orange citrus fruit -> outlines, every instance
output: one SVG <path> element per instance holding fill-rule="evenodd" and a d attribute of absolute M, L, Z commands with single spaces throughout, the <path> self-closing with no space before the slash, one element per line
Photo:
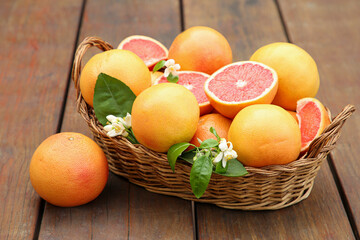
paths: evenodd
<path fill-rule="evenodd" d="M 296 112 L 287 110 L 287 112 L 291 114 L 291 116 L 295 119 L 297 123 L 299 123 L 298 116 L 297 118 Z"/>
<path fill-rule="evenodd" d="M 247 106 L 254 104 L 267 104 L 271 103 L 276 93 L 278 85 L 277 73 L 271 68 L 261 63 L 248 61 L 243 61 L 241 62 L 236 62 L 223 67 L 210 76 L 205 83 L 205 92 L 210 101 L 211 105 L 221 114 L 229 118 L 234 118 L 239 111 Z"/>
<path fill-rule="evenodd" d="M 204 89 L 204 84 L 206 80 L 210 77 L 208 74 L 200 72 L 192 71 L 178 71 L 178 76 L 179 78 L 177 84 L 179 84 L 185 87 L 192 92 L 195 96 L 199 104 L 200 110 L 200 115 L 202 115 L 210 113 L 213 109 L 208 99 L 205 94 Z M 166 77 L 162 75 L 157 79 L 156 80 L 154 84 L 164 83 L 168 82 Z"/>
<path fill-rule="evenodd" d="M 277 72 L 279 80 L 279 85 L 277 93 L 274 99 L 273 103 L 282 107 L 288 110 L 295 111 L 296 109 L 296 104 L 299 99 L 307 97 L 315 97 L 318 91 L 320 82 L 317 66 L 313 58 L 303 49 L 293 44 L 284 42 L 279 42 L 275 43 L 269 44 L 260 48 L 251 56 L 250 60 L 263 63 L 273 68 Z"/>
<path fill-rule="evenodd" d="M 303 152 L 307 151 L 311 142 L 322 133 L 325 128 L 330 124 L 330 119 L 328 114 L 325 108 L 322 103 L 318 100 L 314 98 L 305 98 L 298 101 L 297 106 L 297 114 L 299 119 L 299 123 L 301 134 L 301 140 L 302 144 L 301 147 L 301 151 Z"/>
<path fill-rule="evenodd" d="M 209 74 L 211 74 L 220 68 L 232 62 L 232 50 L 226 38 L 220 33 L 212 28 L 201 26 L 196 26 L 188 29 L 178 35 L 173 42 L 169 50 L 169 59 L 174 59 L 176 63 L 180 64 L 182 70 L 186 70 L 203 72 Z"/>
<path fill-rule="evenodd" d="M 162 60 L 166 60 L 168 56 L 168 49 L 161 43 L 155 39 L 147 36 L 139 35 L 134 35 L 126 38 L 119 44 L 118 49 L 122 49 L 132 51 L 142 59 L 148 68 L 152 68 L 156 63 Z"/>
<path fill-rule="evenodd" d="M 137 95 L 145 89 L 151 86 L 151 78 L 149 70 L 139 56 L 127 50 L 114 49 L 112 50 L 106 51 L 95 55 L 88 61 L 81 72 L 80 81 L 80 87 L 81 93 L 85 101 L 91 106 L 93 106 L 93 100 L 95 85 L 99 74 L 104 73 L 120 80 L 124 83 Z"/>
<path fill-rule="evenodd" d="M 142 144 L 148 148 L 158 152 L 167 152 L 170 147 L 174 144 L 182 142 L 189 142 L 193 136 L 196 130 L 199 117 L 199 107 L 195 96 L 187 89 L 180 85 L 172 83 L 164 83 L 152 86 L 138 95 L 133 104 L 132 111 L 132 129 L 137 140 Z"/>
<path fill-rule="evenodd" d="M 238 160 L 247 166 L 260 167 L 278 164 L 286 164 L 295 160 L 300 153 L 301 143 L 301 138 L 299 126 L 291 115 L 282 108 L 278 106 L 270 104 L 258 104 L 249 106 L 240 111 L 234 119 L 230 127 L 228 134 L 228 140 L 233 143 L 233 148 L 238 154 Z"/>
<path fill-rule="evenodd" d="M 199 138 L 202 142 L 203 141 L 207 139 L 216 139 L 216 137 L 210 132 L 210 128 L 213 127 L 221 138 L 223 138 L 227 139 L 228 131 L 231 124 L 231 120 L 225 117 L 220 114 L 214 113 L 210 113 L 212 114 L 207 114 L 200 117 L 197 128 L 195 134 L 190 142 L 191 143 L 197 146 L 201 146 L 198 140 Z"/>
<path fill-rule="evenodd" d="M 69 132 L 63 132 L 49 137 L 41 143 L 33 154 L 30 165 L 30 179 L 34 188 L 39 195 L 48 202 L 54 205 L 64 207 L 70 207 L 77 206 L 88 203 L 94 199 L 101 193 L 105 186 L 108 178 L 108 166 L 105 154 L 99 146 L 91 139 L 79 133 Z"/>

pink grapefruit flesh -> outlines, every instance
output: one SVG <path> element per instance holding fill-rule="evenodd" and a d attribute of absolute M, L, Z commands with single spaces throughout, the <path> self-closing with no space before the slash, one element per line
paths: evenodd
<path fill-rule="evenodd" d="M 322 133 L 325 128 L 330 124 L 330 120 L 326 110 L 324 106 L 323 106 L 321 102 L 314 98 L 303 98 L 297 102 L 297 110 L 296 110 L 299 121 L 299 125 L 301 133 L 301 151 L 303 152 L 307 151 L 311 142 Z"/>
<path fill-rule="evenodd" d="M 178 71 L 178 75 L 179 79 L 177 83 L 183 86 L 192 92 L 195 96 L 199 104 L 200 110 L 200 115 L 203 115 L 211 112 L 213 109 L 204 91 L 204 84 L 206 80 L 210 77 L 208 74 L 200 72 L 192 71 Z M 163 75 L 156 79 L 156 80 L 154 84 L 167 83 L 167 77 L 166 79 Z"/>
<path fill-rule="evenodd" d="M 234 118 L 239 111 L 247 106 L 255 104 L 270 104 L 275 96 L 278 86 L 278 78 L 276 73 L 272 68 L 260 63 L 249 61 L 244 61 L 242 62 L 236 62 L 223 67 L 214 73 L 205 83 L 205 92 L 211 104 L 218 112 L 227 117 Z"/>
<path fill-rule="evenodd" d="M 168 57 L 168 50 L 163 44 L 156 40 L 150 37 L 138 35 L 134 35 L 126 38 L 119 44 L 118 49 L 123 49 L 131 51 L 140 57 L 145 63 L 148 68 L 152 68 L 156 63 L 162 60 L 166 60 Z"/>

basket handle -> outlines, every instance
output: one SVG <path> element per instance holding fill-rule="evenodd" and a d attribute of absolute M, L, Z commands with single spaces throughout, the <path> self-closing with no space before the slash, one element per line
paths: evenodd
<path fill-rule="evenodd" d="M 113 49 L 112 45 L 101 39 L 97 37 L 86 37 L 80 44 L 77 49 L 75 54 L 72 71 L 71 73 L 71 77 L 74 83 L 76 89 L 77 103 L 77 109 L 79 112 L 80 104 L 80 100 L 81 96 L 79 79 L 81 71 L 81 62 L 86 52 L 89 48 L 94 47 L 94 46 L 103 51 L 105 51 Z"/>
<path fill-rule="evenodd" d="M 352 114 L 355 110 L 355 107 L 352 105 L 347 105 L 332 121 L 328 127 L 324 130 L 322 134 L 313 140 L 309 147 L 309 149 L 307 153 L 306 153 L 304 157 L 307 158 L 312 158 L 317 156 L 323 148 L 324 148 L 325 151 L 329 151 L 334 147 L 336 142 L 340 135 L 340 131 L 343 126 L 345 122 Z"/>

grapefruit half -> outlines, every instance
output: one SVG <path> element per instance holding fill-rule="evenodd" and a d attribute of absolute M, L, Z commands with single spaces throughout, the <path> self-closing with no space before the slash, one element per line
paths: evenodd
<path fill-rule="evenodd" d="M 261 63 L 250 61 L 243 61 L 239 62 L 236 62 L 223 67 L 210 76 L 205 83 L 205 93 L 210 101 L 211 105 L 221 114 L 229 118 L 234 118 L 239 111 L 247 106 L 255 104 L 270 104 L 274 98 L 278 88 L 278 80 L 277 73 L 271 68 Z"/>
<path fill-rule="evenodd" d="M 301 152 L 303 153 L 307 151 L 311 142 L 322 133 L 325 128 L 330 124 L 330 119 L 328 114 L 325 108 L 322 103 L 318 100 L 314 98 L 304 98 L 297 101 L 297 107 L 296 111 L 299 121 L 299 125 L 301 133 Z"/>
<path fill-rule="evenodd" d="M 155 39 L 147 36 L 139 35 L 134 35 L 126 38 L 119 44 L 118 49 L 123 49 L 131 51 L 140 57 L 144 62 L 148 68 L 152 68 L 156 63 L 162 60 L 166 60 L 168 57 L 168 49 L 161 43 Z"/>
<path fill-rule="evenodd" d="M 204 91 L 204 84 L 206 80 L 211 76 L 205 73 L 194 71 L 178 71 L 178 75 L 179 79 L 177 83 L 183 86 L 192 92 L 195 96 L 199 104 L 200 111 L 200 115 L 203 115 L 211 112 L 213 109 Z M 163 75 L 156 79 L 154 85 L 161 83 L 168 83 L 167 78 Z"/>

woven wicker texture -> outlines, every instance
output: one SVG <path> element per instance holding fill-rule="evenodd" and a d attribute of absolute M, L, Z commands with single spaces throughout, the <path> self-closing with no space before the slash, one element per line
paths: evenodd
<path fill-rule="evenodd" d="M 79 84 L 79 78 L 81 71 L 81 63 L 83 56 L 89 48 L 94 46 L 104 51 L 114 48 L 110 44 L 96 37 L 87 37 L 78 47 L 74 60 L 72 76 L 77 92 L 77 109 L 88 125 L 93 135 L 95 140 L 104 151 L 107 156 L 110 170 L 114 173 L 127 178 L 130 182 L 139 185 L 152 192 L 180 197 L 184 199 L 215 204 L 223 208 L 247 210 L 271 210 L 283 208 L 299 202 L 308 197 L 311 191 L 316 176 L 322 162 L 334 147 L 340 135 L 340 130 L 345 122 L 356 109 L 351 105 L 346 106 L 339 115 L 334 118 L 331 123 L 320 136 L 313 141 L 306 155 L 295 161 L 285 165 L 274 165 L 260 168 L 246 167 L 249 174 L 243 177 L 225 177 L 214 173 L 205 193 L 199 200 L 194 196 L 191 190 L 189 178 L 191 166 L 187 163 L 180 161 L 176 164 L 175 173 L 173 173 L 168 163 L 166 154 L 154 152 L 139 144 L 134 145 L 123 137 L 109 138 L 102 126 L 96 118 L 93 109 L 87 105 L 81 95 Z"/>

